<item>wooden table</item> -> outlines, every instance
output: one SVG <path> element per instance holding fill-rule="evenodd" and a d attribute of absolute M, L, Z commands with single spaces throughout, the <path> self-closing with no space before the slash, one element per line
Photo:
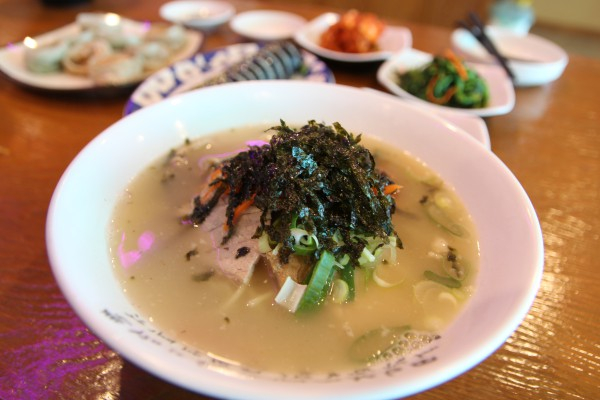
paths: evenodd
<path fill-rule="evenodd" d="M 475 368 L 452 381 L 414 397 L 420 399 L 600 399 L 600 256 L 600 126 L 600 61 L 572 55 L 566 71 L 558 81 L 542 87 L 517 90 L 516 107 L 510 114 L 487 119 L 493 150 L 515 174 L 531 198 L 542 225 L 545 247 L 545 270 L 539 294 L 521 326 L 499 350 Z M 28 91 L 2 76 L 0 88 L 0 399 L 193 399 L 202 398 L 152 376 L 118 356 L 86 329 L 70 308 L 56 284 L 47 259 L 44 233 L 46 213 L 55 184 L 71 160 L 93 137 L 121 117 L 127 94 L 115 97 L 78 97 Z M 46 8 L 34 0 L 0 0 L 0 46 L 71 23 L 78 12 L 94 10 L 115 12 L 134 19 L 156 21 L 161 1 L 98 0 L 66 8 Z M 415 48 L 435 52 L 448 45 L 449 31 L 397 20 L 412 30 Z M 338 83 L 378 88 L 373 69 L 358 70 L 334 64 L 333 69 Z M 234 1 L 238 11 L 254 8 L 281 8 L 312 18 L 325 10 L 319 7 L 275 2 Z M 226 26 L 206 38 L 203 50 L 241 41 Z"/>

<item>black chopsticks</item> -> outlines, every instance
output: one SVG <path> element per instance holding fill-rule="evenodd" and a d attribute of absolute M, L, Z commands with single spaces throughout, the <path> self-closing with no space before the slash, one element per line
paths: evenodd
<path fill-rule="evenodd" d="M 510 78 L 514 81 L 515 75 L 508 66 L 506 58 L 500 53 L 485 32 L 485 28 L 483 23 L 476 13 L 470 11 L 468 15 L 469 19 L 468 22 L 463 20 L 458 21 L 459 25 L 470 32 L 483 46 L 490 54 L 496 58 L 496 59 L 506 72 Z"/>

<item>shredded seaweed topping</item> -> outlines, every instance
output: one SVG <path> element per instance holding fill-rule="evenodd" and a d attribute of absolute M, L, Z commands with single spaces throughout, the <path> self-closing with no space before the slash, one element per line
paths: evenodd
<path fill-rule="evenodd" d="M 194 210 L 185 219 L 195 225 L 201 224 L 223 195 L 228 195 L 226 232 L 223 243 L 235 232 L 235 222 L 240 211 L 252 204 L 262 211 L 260 222 L 254 237 L 267 233 L 271 242 L 281 244 L 278 257 L 285 263 L 292 252 L 294 242 L 289 230 L 299 224 L 318 239 L 319 247 L 311 257 L 318 260 L 322 251 L 328 251 L 335 255 L 348 254 L 354 266 L 367 242 L 360 237 L 379 237 L 387 243 L 389 236 L 397 236 L 392 226 L 391 215 L 396 207 L 389 189 L 393 182 L 383 173 L 376 169 L 374 158 L 368 150 L 359 144 L 361 137 L 348 132 L 337 122 L 330 126 L 312 121 L 298 130 L 294 130 L 281 121 L 281 125 L 268 129 L 275 132 L 267 146 L 254 146 L 217 166 L 217 176 L 210 182 L 211 194 L 208 198 L 199 196 L 194 199 Z"/>
<path fill-rule="evenodd" d="M 242 257 L 246 256 L 250 251 L 250 248 L 246 246 L 244 246 L 237 249 L 235 257 L 236 259 Z"/>

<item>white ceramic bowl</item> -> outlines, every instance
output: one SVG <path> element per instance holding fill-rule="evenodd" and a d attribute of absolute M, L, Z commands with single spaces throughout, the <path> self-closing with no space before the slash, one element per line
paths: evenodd
<path fill-rule="evenodd" d="M 253 40 L 262 41 L 282 40 L 291 38 L 297 30 L 301 28 L 307 22 L 304 18 L 298 15 L 289 12 L 270 10 L 257 10 L 244 12 L 237 15 L 230 21 L 230 26 L 233 31 L 242 36 Z"/>
<path fill-rule="evenodd" d="M 500 53 L 508 59 L 508 65 L 515 76 L 515 85 L 522 87 L 543 85 L 558 79 L 562 74 L 568 63 L 568 55 L 563 49 L 554 43 L 540 36 L 532 34 L 520 34 L 505 28 L 494 26 L 486 26 L 486 33 L 494 43 Z M 496 63 L 495 59 L 484 48 L 471 33 L 461 27 L 452 33 L 451 40 L 453 49 L 464 58 L 471 61 L 483 63 Z"/>
<path fill-rule="evenodd" d="M 177 96 L 143 109 L 115 123 L 87 145 L 70 165 L 59 182 L 50 205 L 47 223 L 47 248 L 54 274 L 64 294 L 76 312 L 95 334 L 127 359 L 161 378 L 194 391 L 229 399 L 380 399 L 407 396 L 438 385 L 472 368 L 503 344 L 524 318 L 536 294 L 541 278 L 543 258 L 542 236 L 535 212 L 524 190 L 504 164 L 476 140 L 459 129 L 417 107 L 392 97 L 338 85 L 289 81 L 254 81 L 216 86 Z M 334 376 L 294 376 L 261 372 L 228 365 L 199 351 L 191 351 L 158 330 L 130 304 L 113 274 L 107 242 L 107 230 L 115 203 L 133 177 L 150 163 L 186 138 L 192 139 L 231 127 L 249 124 L 277 123 L 281 117 L 289 124 L 305 123 L 309 119 L 328 122 L 338 121 L 351 131 L 376 136 L 401 149 L 407 150 L 440 173 L 443 179 L 457 191 L 474 219 L 480 239 L 481 263 L 475 293 L 458 317 L 431 345 L 408 357 L 375 367 L 340 373 Z"/>
<path fill-rule="evenodd" d="M 178 23 L 190 28 L 204 30 L 212 30 L 225 23 L 235 14 L 235 8 L 231 3 L 219 0 L 176 0 L 178 1 L 169 2 L 162 5 L 159 10 L 160 16 L 164 19 L 173 23 Z"/>

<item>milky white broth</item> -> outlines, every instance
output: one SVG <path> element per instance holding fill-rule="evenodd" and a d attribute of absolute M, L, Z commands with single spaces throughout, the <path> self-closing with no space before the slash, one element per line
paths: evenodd
<path fill-rule="evenodd" d="M 403 281 L 394 287 L 385 288 L 368 279 L 359 267 L 356 271 L 356 296 L 353 303 L 338 304 L 328 299 L 323 307 L 309 315 L 295 315 L 273 301 L 276 290 L 264 268 L 257 267 L 250 283 L 242 289 L 216 271 L 216 257 L 208 233 L 179 222 L 180 217 L 190 211 L 191 201 L 206 178 L 206 171 L 198 166 L 198 160 L 205 155 L 224 153 L 244 147 L 247 140 L 269 140 L 264 128 L 253 127 L 233 130 L 182 145 L 182 155 L 162 157 L 144 170 L 131 183 L 116 207 L 109 233 L 114 270 L 126 294 L 140 313 L 171 337 L 223 359 L 250 367 L 279 372 L 326 372 L 348 370 L 361 364 L 348 355 L 353 342 L 363 334 L 376 328 L 408 326 L 418 332 L 440 332 L 451 322 L 471 293 L 479 258 L 476 232 L 468 214 L 452 190 L 444 186 L 442 191 L 452 204 L 449 216 L 468 231 L 467 237 L 456 237 L 434 223 L 425 214 L 419 200 L 431 192 L 431 187 L 422 182 L 437 176 L 430 169 L 407 154 L 384 145 L 373 139 L 363 138 L 362 143 L 374 154 L 378 168 L 404 187 L 396 197 L 397 210 L 393 217 L 394 226 L 404 245 L 404 250 L 398 250 L 396 264 L 380 265 L 377 275 L 389 282 Z M 450 289 L 424 278 L 424 270 L 430 270 L 442 275 L 442 260 L 436 251 L 443 240 L 454 249 L 468 269 L 460 289 Z"/>

